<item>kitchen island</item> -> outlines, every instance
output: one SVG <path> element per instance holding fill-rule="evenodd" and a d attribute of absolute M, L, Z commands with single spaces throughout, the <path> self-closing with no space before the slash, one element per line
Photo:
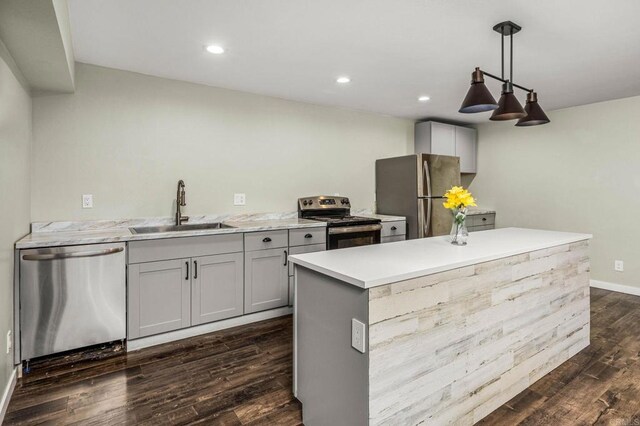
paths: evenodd
<path fill-rule="evenodd" d="M 294 392 L 303 405 L 303 420 L 306 425 L 448 424 L 474 424 L 590 344 L 588 235 L 514 228 L 476 232 L 463 247 L 450 245 L 446 236 L 292 256 L 290 260 L 295 266 Z M 359 322 L 365 325 L 357 332 Z"/>

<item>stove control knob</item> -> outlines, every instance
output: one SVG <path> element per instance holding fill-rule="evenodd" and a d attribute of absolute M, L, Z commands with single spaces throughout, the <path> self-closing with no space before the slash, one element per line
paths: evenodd
<path fill-rule="evenodd" d="M 349 200 L 345 198 L 341 200 L 341 203 L 344 204 L 348 204 L 349 202 Z"/>
<path fill-rule="evenodd" d="M 304 206 L 308 205 L 308 201 L 306 200 L 304 200 L 303 203 L 303 205 L 306 205 Z"/>
<path fill-rule="evenodd" d="M 310 205 L 313 204 L 313 200 L 308 200 L 308 204 Z"/>

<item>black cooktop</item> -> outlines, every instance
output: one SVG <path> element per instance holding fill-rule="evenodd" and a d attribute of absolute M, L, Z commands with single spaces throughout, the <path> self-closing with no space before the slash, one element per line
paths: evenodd
<path fill-rule="evenodd" d="M 326 222 L 328 227 L 357 225 L 378 224 L 381 222 L 380 219 L 369 218 L 365 217 L 353 216 L 307 216 L 306 219 L 316 220 Z"/>

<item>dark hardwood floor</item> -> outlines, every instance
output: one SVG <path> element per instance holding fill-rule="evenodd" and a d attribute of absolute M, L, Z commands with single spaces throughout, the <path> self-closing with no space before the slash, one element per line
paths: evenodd
<path fill-rule="evenodd" d="M 288 316 L 125 354 L 117 349 L 111 353 L 84 353 L 65 356 L 32 365 L 32 372 L 18 382 L 4 424 L 66 424 L 99 425 L 134 424 L 147 425 L 209 424 L 232 425 L 249 424 L 294 425 L 301 424 L 300 406 L 291 393 L 292 318 Z M 480 423 L 486 425 L 640 425 L 640 297 L 592 289 L 592 318 L 591 345 L 490 415 Z"/>
<path fill-rule="evenodd" d="M 61 357 L 41 363 L 32 363 L 31 372 L 18 382 L 5 418 L 5 424 L 152 425 L 200 424 L 207 425 L 275 424 L 290 425 L 301 424 L 301 408 L 292 395 L 292 316 L 279 318 L 141 350 L 126 354 L 121 351 L 98 356 L 90 352 Z"/>

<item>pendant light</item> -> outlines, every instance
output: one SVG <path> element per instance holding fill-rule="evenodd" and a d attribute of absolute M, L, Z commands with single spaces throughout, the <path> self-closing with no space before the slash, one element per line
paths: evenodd
<path fill-rule="evenodd" d="M 513 35 L 519 32 L 522 28 L 509 20 L 495 25 L 493 29 L 501 34 L 501 66 L 502 75 L 498 77 L 477 67 L 472 74 L 471 86 L 460 108 L 459 113 L 474 113 L 494 110 L 489 120 L 496 121 L 502 121 L 519 119 L 517 126 L 529 126 L 549 123 L 550 121 L 540 106 L 537 101 L 537 95 L 534 91 L 513 82 Z M 495 100 L 484 84 L 484 75 L 503 83 L 501 96 L 497 104 Z M 510 73 L 509 78 L 505 80 L 504 53 L 504 37 L 509 35 L 510 43 Z M 527 103 L 524 109 L 513 92 L 515 87 L 527 92 Z"/>
<path fill-rule="evenodd" d="M 513 92 L 513 85 L 508 81 L 507 83 L 503 83 L 501 96 L 499 100 L 498 107 L 493 113 L 489 120 L 496 121 L 503 121 L 524 118 L 527 114 L 517 99 Z"/>
<path fill-rule="evenodd" d="M 474 113 L 494 110 L 499 107 L 494 98 L 484 83 L 484 77 L 480 68 L 476 68 L 472 75 L 471 86 L 463 102 L 459 111 L 461 113 Z"/>
<path fill-rule="evenodd" d="M 537 101 L 537 93 L 532 91 L 527 94 L 527 102 L 524 109 L 527 114 L 526 117 L 522 118 L 517 122 L 516 126 L 522 127 L 523 126 L 531 126 L 549 123 L 550 121 L 549 119 L 542 109 Z"/>

